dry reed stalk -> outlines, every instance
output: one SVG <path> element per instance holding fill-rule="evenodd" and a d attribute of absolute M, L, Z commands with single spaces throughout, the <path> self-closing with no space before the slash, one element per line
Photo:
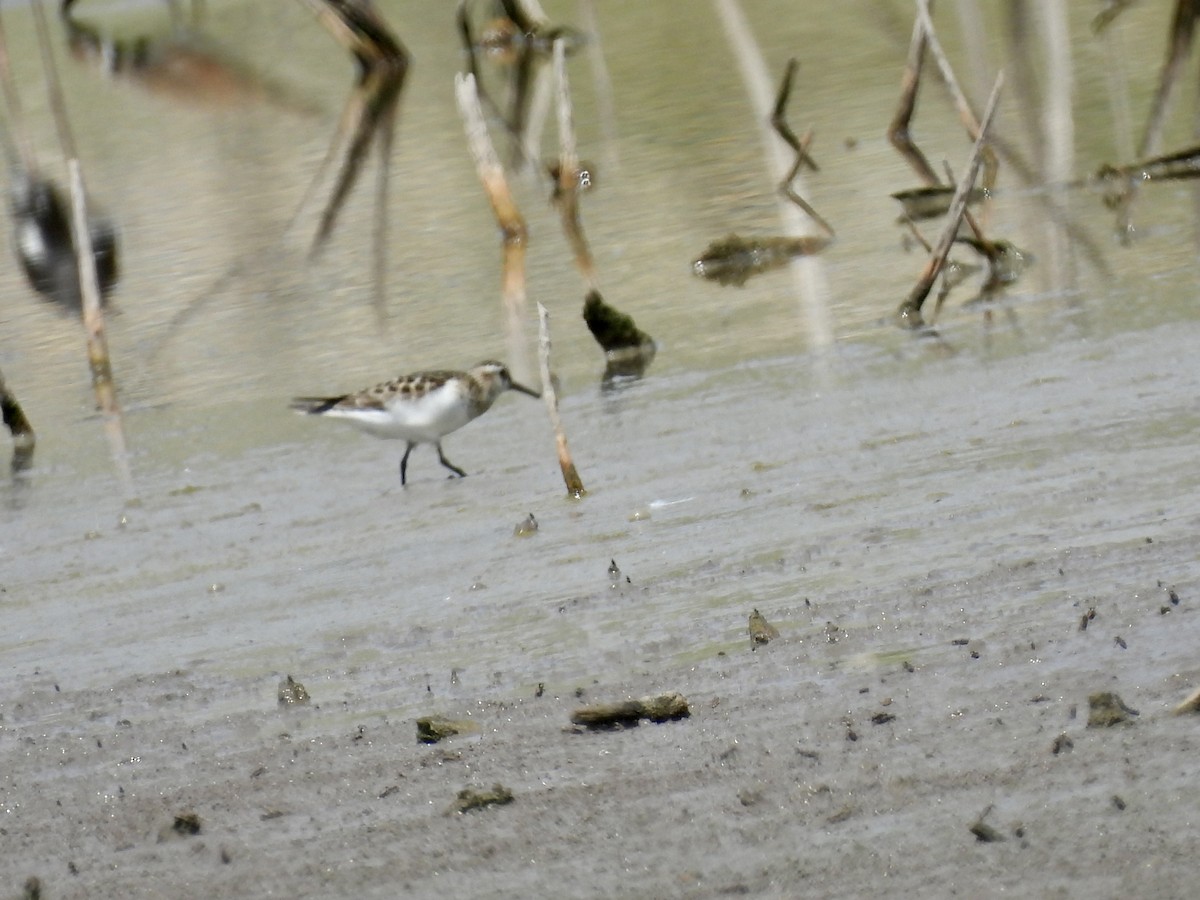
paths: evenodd
<path fill-rule="evenodd" d="M 917 0 L 918 19 L 925 34 L 929 52 L 934 59 L 944 82 L 950 90 L 958 112 L 971 140 L 977 142 L 981 131 L 981 124 L 974 114 L 966 97 L 961 88 L 936 35 L 929 9 L 929 0 Z M 984 186 L 990 190 L 994 185 L 998 168 L 998 160 L 994 151 L 985 144 L 983 150 Z"/>
<path fill-rule="evenodd" d="M 67 164 L 72 205 L 72 236 L 79 276 L 82 304 L 82 313 L 87 339 L 87 353 L 96 399 L 105 422 L 105 429 L 114 463 L 123 488 L 127 494 L 133 494 L 133 489 L 120 406 L 117 399 L 105 329 L 98 278 L 88 224 L 85 185 L 66 111 L 65 102 L 50 48 L 45 16 L 41 4 L 34 3 L 33 8 L 50 105 L 54 118 L 61 149 Z"/>
<path fill-rule="evenodd" d="M 933 186 L 941 184 L 940 180 L 927 158 L 912 139 L 910 129 L 911 121 L 914 115 L 927 41 L 925 31 L 919 19 L 914 22 L 914 26 L 901 85 L 901 98 L 896 113 L 888 127 L 887 135 L 893 146 L 909 163 L 923 183 Z"/>
<path fill-rule="evenodd" d="M 527 239 L 526 225 L 508 185 L 504 170 L 490 138 L 482 110 L 474 76 L 459 74 L 455 79 L 456 98 L 463 121 L 467 140 L 481 182 L 502 232 L 503 254 L 502 292 L 507 318 L 507 342 L 510 365 L 516 372 L 520 381 L 528 377 L 527 348 L 521 325 L 526 306 L 525 250 Z"/>
<path fill-rule="evenodd" d="M 967 205 L 968 197 L 983 164 L 983 147 L 996 110 L 1004 73 L 999 73 L 989 97 L 983 119 L 965 172 L 957 187 L 947 215 L 947 221 L 939 239 L 916 284 L 897 312 L 900 323 L 910 328 L 920 328 L 925 324 L 921 317 L 921 307 L 944 265 L 946 258 L 959 230 Z"/>
<path fill-rule="evenodd" d="M 557 120 L 560 146 L 555 199 L 561 213 L 563 228 L 572 247 L 576 264 L 591 290 L 600 291 L 593 259 L 580 223 L 578 202 L 580 172 L 569 83 L 565 63 L 565 46 L 561 37 L 553 42 L 553 65 L 557 88 Z"/>
<path fill-rule="evenodd" d="M 551 341 L 549 327 L 549 314 L 544 305 L 539 302 L 537 306 L 539 322 L 539 364 L 543 391 L 542 395 L 547 407 L 549 417 L 555 433 L 558 459 L 568 494 L 572 499 L 581 499 L 587 493 L 573 461 L 558 409 L 558 401 L 550 367 Z"/>

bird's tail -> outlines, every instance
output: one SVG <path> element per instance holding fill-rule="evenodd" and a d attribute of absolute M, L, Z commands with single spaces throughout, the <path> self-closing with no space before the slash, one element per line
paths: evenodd
<path fill-rule="evenodd" d="M 325 398 L 303 397 L 293 398 L 290 404 L 290 408 L 299 413 L 311 415 L 317 415 L 325 413 L 339 403 L 345 397 L 329 397 Z"/>

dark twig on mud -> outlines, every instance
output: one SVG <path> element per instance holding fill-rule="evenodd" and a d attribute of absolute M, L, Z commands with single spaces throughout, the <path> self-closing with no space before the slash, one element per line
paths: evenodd
<path fill-rule="evenodd" d="M 49 98 L 61 147 L 68 167 L 72 205 L 72 234 L 81 291 L 83 320 L 87 337 L 87 352 L 96 398 L 104 420 L 111 453 L 123 488 L 128 495 L 134 493 L 120 407 L 117 398 L 101 305 L 101 294 L 88 221 L 85 186 L 59 80 L 50 49 L 44 11 L 40 4 L 33 4 L 33 8 Z"/>
<path fill-rule="evenodd" d="M 1003 78 L 1002 73 L 997 76 L 972 151 L 967 168 L 956 190 L 943 231 L 916 284 L 897 312 L 897 320 L 904 328 L 917 329 L 925 325 L 921 315 L 921 308 L 944 264 L 950 249 L 956 238 L 966 207 L 969 195 L 982 165 L 983 148 L 997 105 Z"/>

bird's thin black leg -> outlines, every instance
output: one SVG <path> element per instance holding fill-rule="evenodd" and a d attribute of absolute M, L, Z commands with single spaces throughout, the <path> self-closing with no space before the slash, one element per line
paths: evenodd
<path fill-rule="evenodd" d="M 406 485 L 406 469 L 409 456 L 415 445 L 410 442 L 406 444 L 406 450 L 400 462 L 400 473 L 402 486 Z"/>
<path fill-rule="evenodd" d="M 445 457 L 439 442 L 436 444 L 439 460 L 443 466 L 449 469 L 459 477 L 466 477 L 465 471 L 449 462 Z"/>

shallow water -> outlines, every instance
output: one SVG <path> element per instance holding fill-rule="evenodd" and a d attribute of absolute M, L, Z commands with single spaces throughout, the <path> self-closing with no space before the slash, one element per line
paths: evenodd
<path fill-rule="evenodd" d="M 76 707 L 53 713 L 53 691 L 90 691 L 165 713 L 148 684 L 186 680 L 168 713 L 220 751 L 275 735 L 275 683 L 291 672 L 324 702 L 322 724 L 293 724 L 298 736 L 417 712 L 437 700 L 505 703 L 543 682 L 553 692 L 697 665 L 745 650 L 745 614 L 761 608 L 805 661 L 742 675 L 744 688 L 808 688 L 834 709 L 832 672 L 874 671 L 901 653 L 930 666 L 945 665 L 961 628 L 1033 667 L 1022 646 L 1050 617 L 1074 627 L 1081 605 L 1157 607 L 1160 580 L 1194 586 L 1197 565 L 1178 545 L 1200 520 L 1194 452 L 1198 394 L 1194 202 L 1189 188 L 1150 185 L 1139 204 L 1137 241 L 1124 248 L 1096 196 L 1072 195 L 1069 211 L 1106 260 L 1103 273 L 1076 244 L 1070 262 L 1054 265 L 1039 200 L 1003 169 L 990 227 L 1038 255 L 1038 263 L 989 314 L 951 298 L 940 324 L 945 344 L 915 338 L 885 322 L 919 274 L 921 258 L 904 252 L 891 193 L 916 181 L 885 140 L 910 29 L 907 3 L 850 2 L 808 17 L 781 1 L 744 4 L 774 78 L 793 53 L 802 61 L 790 119 L 798 132 L 813 124 L 820 172 L 805 175 L 806 195 L 840 232 L 807 281 L 776 271 L 735 290 L 694 280 L 688 263 L 715 237 L 778 231 L 774 189 L 725 34 L 707 4 L 658 0 L 635 11 L 596 5 L 616 113 L 607 142 L 587 57 L 572 62 L 582 156 L 598 162 L 601 186 L 584 200 L 584 221 L 607 297 L 663 345 L 647 378 L 613 393 L 599 390 L 602 357 L 576 314 L 584 292 L 541 186 L 526 178 L 517 187 L 530 228 L 529 296 L 551 308 L 563 415 L 589 498 L 566 501 L 542 405 L 514 395 L 446 442 L 446 453 L 471 476 L 448 482 L 428 446 L 414 451 L 406 490 L 398 485 L 399 446 L 288 413 L 290 395 L 351 390 L 414 368 L 460 366 L 504 354 L 498 235 L 462 142 L 450 81 L 460 62 L 448 4 L 380 3 L 415 56 L 393 162 L 386 332 L 374 317 L 369 274 L 372 168 L 368 168 L 324 254 L 304 259 L 316 213 L 285 230 L 328 141 L 352 69 L 301 4 L 208 3 L 207 37 L 318 112 L 259 105 L 191 109 L 65 63 L 63 72 L 91 193 L 121 223 L 125 263 L 108 328 L 132 452 L 136 504 L 123 498 L 91 400 L 79 325 L 31 297 L 13 264 L 0 272 L 0 367 L 39 431 L 36 467 L 0 488 L 0 661 L 24 702 L 4 708 L 5 724 L 73 736 L 88 730 Z M 1129 57 L 1117 66 L 1072 5 L 1076 175 L 1120 159 L 1105 72 L 1126 70 L 1132 109 L 1144 110 L 1155 70 L 1165 27 L 1162 11 L 1146 3 L 1127 14 L 1115 39 Z M 939 86 L 927 84 L 915 132 L 932 159 L 963 167 L 969 148 Z M 125 33 L 167 28 L 157 7 L 91 4 L 87 15 Z M 15 67 L 40 148 L 54 146 L 32 55 L 17 52 Z M 1128 682 L 1157 686 L 1181 666 L 1181 654 L 1123 659 Z M 796 283 L 824 284 L 833 343 L 825 347 Z M 956 61 L 964 52 L 954 5 L 938 5 L 943 38 Z M 18 8 L 4 17 L 15 47 L 28 50 L 29 18 Z M 1014 99 L 1006 101 L 999 130 L 1028 147 Z M 1165 146 L 1186 144 L 1187 84 Z M 534 538 L 515 538 L 512 528 L 532 511 L 542 526 Z M 961 76 L 980 97 L 991 79 L 986 66 Z M 554 21 L 577 21 L 575 4 L 544 3 Z M 974 675 L 978 691 L 1012 676 L 1001 667 Z M 989 66 L 1006 56 L 999 38 L 982 45 Z M 611 588 L 605 570 L 613 558 L 630 581 Z M 544 783 L 573 783 L 570 767 L 547 770 Z M 1000 4 L 979 4 L 995 34 Z M 1082 664 L 1076 651 L 1038 672 Z M 945 682 L 928 703 L 955 703 Z M 827 621 L 850 637 L 827 644 Z M 1148 539 L 1175 548 L 1160 559 Z"/>

